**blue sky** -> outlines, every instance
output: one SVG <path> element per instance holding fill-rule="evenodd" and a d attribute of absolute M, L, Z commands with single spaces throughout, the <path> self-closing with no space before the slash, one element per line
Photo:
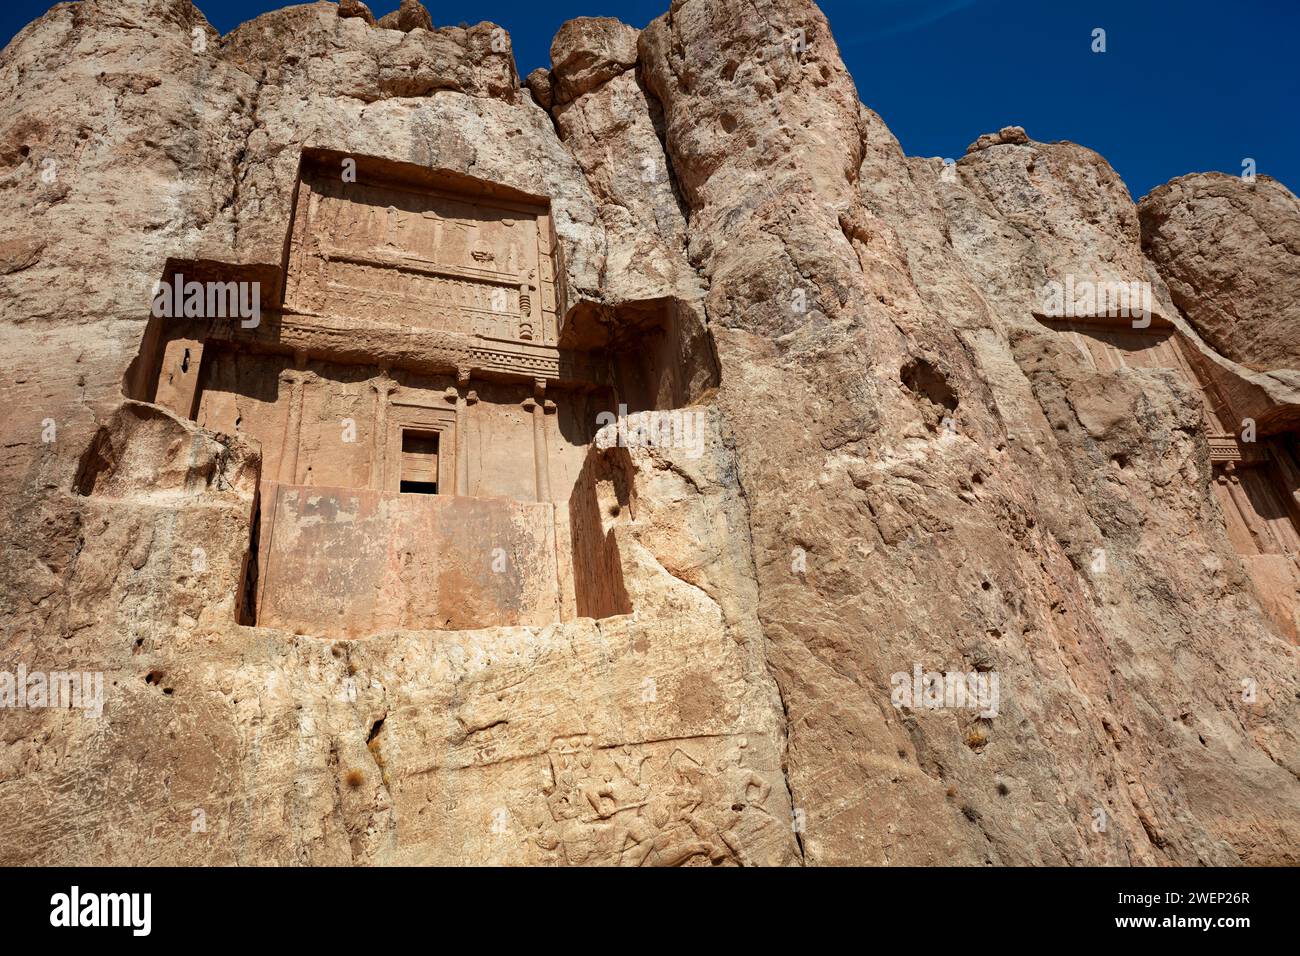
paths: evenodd
<path fill-rule="evenodd" d="M 882 115 L 909 154 L 958 157 L 979 134 L 1007 125 L 1023 125 L 1031 137 L 1044 141 L 1067 139 L 1096 149 L 1119 171 L 1136 199 L 1155 186 L 1185 172 L 1215 170 L 1239 175 L 1244 158 L 1254 158 L 1259 172 L 1275 176 L 1294 191 L 1300 188 L 1300 50 L 1300 0 L 1010 0 L 821 0 L 863 101 Z M 641 27 L 667 8 L 667 0 L 427 0 L 436 25 L 491 19 L 510 30 L 521 74 L 549 63 L 549 42 L 562 21 L 579 15 L 611 15 Z M 199 7 L 222 33 L 261 12 L 286 5 L 275 0 L 200 0 Z M 6 0 L 0 19 L 0 43 L 50 7 L 48 0 Z M 1106 30 L 1106 53 L 1090 51 L 1095 28 Z M 370 6 L 377 16 L 396 8 L 399 0 L 378 0 Z"/>

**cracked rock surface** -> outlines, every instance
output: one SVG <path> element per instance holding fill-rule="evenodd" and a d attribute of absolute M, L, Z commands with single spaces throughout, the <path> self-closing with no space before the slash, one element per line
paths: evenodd
<path fill-rule="evenodd" d="M 104 672 L 104 716 L 36 709 L 0 710 L 0 864 L 1291 864 L 1300 864 L 1300 657 L 1228 538 L 1196 391 L 1167 368 L 1093 366 L 1039 314 L 1042 285 L 1065 273 L 1149 284 L 1153 313 L 1282 435 L 1297 401 L 1296 198 L 1274 181 L 1183 176 L 1135 204 L 1106 160 L 1078 144 L 1037 142 L 1017 126 L 981 137 L 955 165 L 908 155 L 857 93 L 823 15 L 809 0 L 676 0 L 642 32 L 605 17 L 566 23 L 551 46 L 552 66 L 521 81 L 497 26 L 439 27 L 415 1 L 377 22 L 363 3 L 311 3 L 264 14 L 221 38 L 188 0 L 89 0 L 54 7 L 0 52 L 0 344 L 4 406 L 0 414 L 0 666 Z M 147 318 L 148 291 L 170 257 L 279 268 L 303 148 L 431 166 L 550 198 L 571 314 L 617 337 L 643 302 L 669 301 L 720 365 L 720 384 L 697 397 L 709 424 L 701 457 L 659 447 L 604 452 L 628 476 L 636 506 L 616 527 L 633 614 L 536 627 L 384 632 L 354 641 L 237 624 L 235 587 L 249 532 L 261 450 L 122 394 Z M 997 712 L 898 706 L 895 676 L 917 668 L 998 676 Z"/>

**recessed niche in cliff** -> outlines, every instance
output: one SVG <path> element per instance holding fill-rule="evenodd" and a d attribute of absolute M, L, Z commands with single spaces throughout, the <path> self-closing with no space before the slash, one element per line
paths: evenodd
<path fill-rule="evenodd" d="M 214 433 L 243 435 L 261 447 L 264 458 L 239 605 L 241 621 L 330 637 L 354 637 L 389 629 L 443 629 L 548 624 L 577 617 L 630 613 L 616 527 L 632 518 L 627 450 L 594 447 L 601 414 L 672 408 L 698 398 L 717 384 L 717 366 L 708 332 L 695 314 L 670 298 L 612 308 L 577 307 L 564 319 L 560 258 L 547 200 L 493 184 L 394 163 L 358 159 L 356 183 L 340 180 L 338 154 L 309 152 L 303 158 L 283 268 L 283 294 L 250 322 L 239 317 L 178 314 L 151 321 L 127 389 Z M 196 281 L 240 281 L 209 263 Z M 191 264 L 171 262 L 167 280 Z"/>
<path fill-rule="evenodd" d="M 608 360 L 619 398 L 631 412 L 672 409 L 703 400 L 720 382 L 720 370 L 712 335 L 694 309 L 677 298 L 665 297 L 606 306 L 588 302 L 580 303 L 567 318 L 560 341 L 560 347 L 602 355 Z"/>
<path fill-rule="evenodd" d="M 1040 317 L 1037 321 L 1045 327 L 1066 335 L 1087 363 L 1103 371 L 1112 371 L 1122 368 L 1154 368 L 1163 367 L 1179 369 L 1190 382 L 1195 378 L 1174 328 L 1161 320 L 1154 319 L 1148 328 L 1134 328 L 1129 320 L 1112 321 L 1071 319 L 1067 320 L 1045 319 Z"/>
<path fill-rule="evenodd" d="M 944 417 L 955 411 L 959 403 L 957 395 L 941 371 L 923 358 L 915 358 L 900 369 L 900 381 L 928 409 L 925 416 L 927 427 L 932 431 L 937 430 Z"/>

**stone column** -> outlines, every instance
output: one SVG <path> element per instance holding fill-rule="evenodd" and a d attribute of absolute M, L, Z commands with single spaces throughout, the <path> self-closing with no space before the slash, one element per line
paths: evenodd
<path fill-rule="evenodd" d="M 477 395 L 475 391 L 468 388 L 471 380 L 467 372 L 458 374 L 458 392 L 459 398 L 456 409 L 455 456 L 456 472 L 454 492 L 456 496 L 469 496 L 468 459 L 468 430 L 469 406 L 477 403 Z"/>
<path fill-rule="evenodd" d="M 178 416 L 195 420 L 197 415 L 198 381 L 204 343 L 199 339 L 177 338 L 167 343 L 155 395 L 154 402 L 170 409 Z"/>
<path fill-rule="evenodd" d="M 305 384 L 307 377 L 305 371 L 305 353 L 295 353 L 295 369 L 284 376 L 283 380 L 290 388 L 290 399 L 282 445 L 278 480 L 283 484 L 297 484 L 297 467 L 299 454 L 300 436 Z"/>
<path fill-rule="evenodd" d="M 388 366 L 381 366 L 379 380 L 371 381 L 370 386 L 375 394 L 376 401 L 372 440 L 371 466 L 368 487 L 381 492 L 386 490 L 384 486 L 386 455 L 388 443 L 388 414 L 389 398 L 396 385 L 388 376 Z"/>
<path fill-rule="evenodd" d="M 533 418 L 534 452 L 536 479 L 536 497 L 539 502 L 551 502 L 548 462 L 549 458 L 546 433 L 545 416 L 548 406 L 554 410 L 554 403 L 544 399 L 546 381 L 538 378 L 535 382 L 535 397 L 524 400 L 523 407 L 531 412 Z"/>
<path fill-rule="evenodd" d="M 523 340 L 533 340 L 539 338 L 537 331 L 539 327 L 535 320 L 528 279 L 526 273 L 521 272 L 518 287 L 519 304 L 518 337 Z"/>

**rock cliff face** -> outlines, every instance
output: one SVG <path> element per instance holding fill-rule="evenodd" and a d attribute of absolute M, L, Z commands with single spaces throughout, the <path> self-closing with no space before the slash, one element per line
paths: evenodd
<path fill-rule="evenodd" d="M 55 671 L 103 674 L 102 712 L 13 701 L 0 712 L 0 863 L 968 864 L 1300 864 L 1300 677 L 1297 673 L 1297 344 L 1291 288 L 1300 272 L 1300 204 L 1276 181 L 1189 175 L 1156 190 L 1137 207 L 1105 159 L 1073 143 L 1040 144 L 1016 127 L 981 137 L 956 164 L 908 156 L 854 89 L 823 15 L 806 0 L 677 0 L 642 32 L 605 17 L 568 22 L 554 38 L 551 69 L 518 79 L 507 34 L 492 24 L 437 28 L 415 1 L 377 22 L 363 4 L 318 2 L 265 14 L 220 38 L 188 0 L 86 0 L 53 8 L 0 53 L 0 211 L 12 229 L 0 248 L 3 537 L 0 676 Z M 280 429 L 320 472 L 347 450 L 295 437 L 314 408 L 300 384 L 376 381 L 376 419 L 392 387 L 423 409 L 444 391 L 457 430 L 510 385 L 521 367 L 537 470 L 535 505 L 554 515 L 559 611 L 552 622 L 451 630 L 436 620 L 360 635 L 258 622 L 256 592 L 269 586 L 274 483 L 334 493 L 283 461 Z M 540 209 L 541 269 L 502 299 L 519 320 L 556 313 L 554 332 L 478 335 L 472 350 L 447 329 L 385 324 L 387 308 L 420 282 L 488 283 L 495 223 L 516 230 L 521 213 L 482 212 L 493 202 Z M 337 169 L 355 156 L 357 176 L 321 193 L 349 203 L 349 184 L 425 198 L 371 202 L 389 239 L 362 250 L 363 217 L 332 234 L 321 269 L 389 268 L 394 284 L 344 322 L 294 305 L 314 202 L 308 166 Z M 178 268 L 261 284 L 265 328 L 200 335 L 178 361 L 149 309 L 155 284 Z M 695 415 L 698 442 L 606 443 L 568 410 L 609 396 L 649 413 Z M 220 418 L 201 398 L 219 385 L 218 345 L 246 367 L 282 352 L 286 369 L 234 398 L 238 414 Z M 420 223 L 466 238 L 464 264 L 398 252 Z M 448 547 L 487 578 L 498 540 L 475 523 Z M 975 700 L 927 692 L 929 672 L 960 674 Z M 422 559 L 388 551 L 394 582 Z M 479 211 L 439 219 L 441 195 Z M 250 423 L 272 408 L 276 448 Z M 509 356 L 499 367 L 480 357 L 489 339 Z M 367 489 L 385 475 L 380 435 Z M 489 471 L 492 452 L 475 448 L 471 468 Z"/>
<path fill-rule="evenodd" d="M 1193 174 L 1176 179 L 1145 196 L 1139 207 L 1144 250 L 1161 271 L 1173 299 L 1202 336 L 1223 355 L 1253 369 L 1282 372 L 1300 367 L 1295 329 L 1300 313 L 1300 205 L 1286 186 L 1265 175 L 1249 181 L 1221 174 Z"/>

